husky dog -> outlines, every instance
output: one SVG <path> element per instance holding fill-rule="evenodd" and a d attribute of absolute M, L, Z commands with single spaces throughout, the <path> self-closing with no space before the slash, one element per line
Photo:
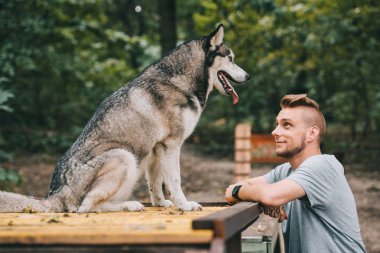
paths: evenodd
<path fill-rule="evenodd" d="M 234 54 L 223 42 L 224 29 L 221 24 L 210 35 L 184 43 L 168 55 L 150 66 L 139 76 L 128 84 L 120 88 L 102 102 L 78 138 L 65 154 L 58 161 L 52 179 L 49 192 L 42 200 L 7 192 L 0 192 L 0 212 L 22 212 L 26 208 L 41 212 L 82 212 L 137 211 L 144 209 L 143 205 L 136 201 L 127 201 L 142 171 L 145 171 L 153 206 L 169 207 L 174 205 L 182 211 L 201 210 L 201 204 L 187 200 L 181 188 L 180 168 L 179 159 L 181 146 L 194 129 L 205 106 L 209 94 L 214 87 L 224 95 L 231 96 L 234 104 L 238 102 L 238 96 L 229 80 L 238 83 L 246 82 L 249 78 L 248 74 L 233 62 Z M 168 199 L 165 199 L 163 188 L 167 194 Z"/>

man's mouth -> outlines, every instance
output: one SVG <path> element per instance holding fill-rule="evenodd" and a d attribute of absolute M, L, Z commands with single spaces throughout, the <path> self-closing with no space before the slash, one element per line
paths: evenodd
<path fill-rule="evenodd" d="M 232 96 L 233 100 L 233 104 L 235 104 L 237 103 L 239 99 L 238 95 L 234 89 L 229 81 L 230 80 L 232 81 L 233 79 L 224 71 L 218 71 L 217 75 L 219 80 L 222 84 L 224 89 L 228 95 Z"/>

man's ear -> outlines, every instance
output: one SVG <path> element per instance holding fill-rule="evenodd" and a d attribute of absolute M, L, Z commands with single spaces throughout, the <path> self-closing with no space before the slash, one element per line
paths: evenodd
<path fill-rule="evenodd" d="M 313 142 L 311 141 L 317 140 L 320 132 L 320 130 L 317 126 L 313 126 L 308 129 L 307 141 L 309 142 Z"/>
<path fill-rule="evenodd" d="M 224 28 L 223 24 L 221 24 L 207 37 L 209 37 L 210 47 L 211 50 L 215 50 L 217 46 L 220 46 L 223 42 L 224 32 Z"/>

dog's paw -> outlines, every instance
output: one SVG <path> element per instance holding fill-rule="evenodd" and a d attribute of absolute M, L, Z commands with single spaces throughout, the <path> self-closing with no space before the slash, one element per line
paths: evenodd
<path fill-rule="evenodd" d="M 174 206 L 173 202 L 169 200 L 164 199 L 164 200 L 159 201 L 153 204 L 153 206 L 164 207 L 170 207 Z"/>
<path fill-rule="evenodd" d="M 184 211 L 198 211 L 202 210 L 202 206 L 196 202 L 192 201 L 187 201 L 189 202 L 186 202 L 180 205 L 178 205 L 179 210 Z"/>
<path fill-rule="evenodd" d="M 140 202 L 136 201 L 128 201 L 124 203 L 124 207 L 123 209 L 127 211 L 141 211 L 145 209 L 144 204 L 143 206 Z"/>

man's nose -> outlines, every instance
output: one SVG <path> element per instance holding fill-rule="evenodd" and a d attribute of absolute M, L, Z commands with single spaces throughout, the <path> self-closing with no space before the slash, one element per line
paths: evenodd
<path fill-rule="evenodd" d="M 272 136 L 276 137 L 279 136 L 278 129 L 278 127 L 276 127 L 272 132 Z"/>

